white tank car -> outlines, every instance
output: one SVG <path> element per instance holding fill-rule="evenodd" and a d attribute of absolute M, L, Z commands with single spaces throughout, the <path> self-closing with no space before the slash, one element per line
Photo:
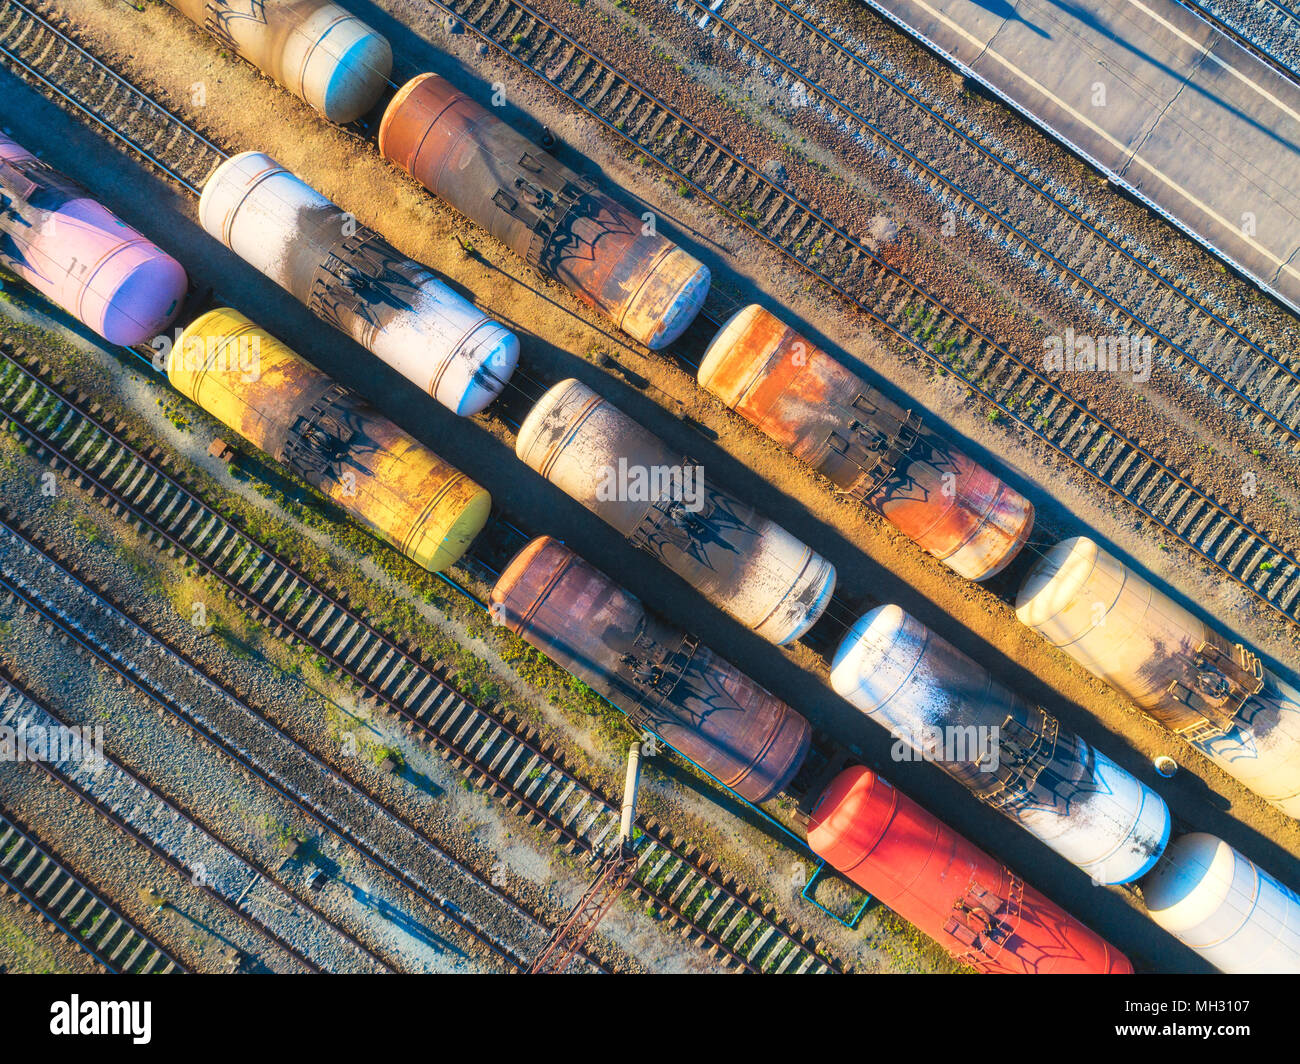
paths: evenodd
<path fill-rule="evenodd" d="M 236 53 L 336 124 L 353 122 L 375 106 L 389 82 L 393 57 L 388 40 L 331 0 L 167 0 L 173 6 Z"/>
<path fill-rule="evenodd" d="M 782 644 L 797 638 L 812 626 L 830 601 L 835 582 L 835 567 L 794 536 L 703 477 L 699 467 L 578 380 L 558 382 L 535 404 L 520 429 L 516 445 L 517 457 L 695 587 L 713 603 L 774 644 Z"/>
<path fill-rule="evenodd" d="M 1022 585 L 1017 600 L 1017 617 L 1167 727 L 1178 733 L 1242 783 L 1291 816 L 1300 816 L 1300 692 L 1265 668 L 1248 648 L 1233 644 L 1087 538 L 1077 537 L 1056 544 L 1037 562 Z"/>
<path fill-rule="evenodd" d="M 1141 883 L 1144 902 L 1153 920 L 1220 970 L 1229 974 L 1300 974 L 1300 897 L 1221 839 L 1201 832 L 1178 837 L 1169 846 L 1165 856 Z"/>
<path fill-rule="evenodd" d="M 200 219 L 204 229 L 308 306 L 317 316 L 335 326 L 458 415 L 476 414 L 498 396 L 517 365 L 520 349 L 515 335 L 446 285 L 432 271 L 405 256 L 266 154 L 248 151 L 228 159 L 209 178 L 200 197 Z"/>
<path fill-rule="evenodd" d="M 1155 866 L 1169 838 L 1171 820 L 1165 801 L 1148 786 L 1074 734 L 1039 707 L 1031 705 L 994 680 L 989 671 L 894 604 L 873 609 L 854 624 L 840 644 L 832 663 L 831 682 L 835 691 L 895 736 L 894 757 L 924 756 L 1101 884 L 1119 884 L 1134 881 Z"/>

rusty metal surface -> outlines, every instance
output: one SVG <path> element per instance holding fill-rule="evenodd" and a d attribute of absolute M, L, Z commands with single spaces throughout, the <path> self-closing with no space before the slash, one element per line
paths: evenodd
<path fill-rule="evenodd" d="M 484 524 L 491 504 L 487 492 L 349 390 L 344 388 L 234 310 L 220 309 L 200 317 L 184 331 L 169 360 L 168 375 L 175 387 L 276 460 L 285 463 L 309 483 L 417 563 L 438 572 L 458 559 Z M 247 355 L 253 341 L 258 345 L 255 361 Z M 245 354 L 233 354 L 243 342 Z"/>
<path fill-rule="evenodd" d="M 530 542 L 502 573 L 490 597 L 494 617 L 626 713 L 634 727 L 649 729 L 747 800 L 760 803 L 779 792 L 793 776 L 807 753 L 811 727 L 800 715 L 687 634 L 648 613 L 641 602 L 555 539 L 543 536 Z"/>
<path fill-rule="evenodd" d="M 1291 816 L 1300 816 L 1300 693 L 1266 668 L 1249 648 L 1233 643 L 1087 537 L 1072 537 L 1050 547 L 1028 573 L 1017 597 L 1017 618 L 1127 697 L 1159 723 L 1188 740 L 1230 774 Z"/>
<path fill-rule="evenodd" d="M 828 603 L 835 583 L 832 564 L 750 506 L 709 482 L 693 459 L 681 455 L 581 382 L 570 379 L 556 384 L 538 401 L 521 427 L 515 446 L 519 458 L 692 585 L 711 601 L 772 642 L 786 643 L 811 627 Z M 677 484 L 671 482 L 672 470 L 681 473 Z"/>
<path fill-rule="evenodd" d="M 991 578 L 1013 559 L 1028 538 L 1034 520 L 1031 503 L 947 441 L 766 310 L 753 305 L 737 313 L 721 330 L 700 367 L 700 383 L 750 422 L 828 478 L 838 491 L 871 506 L 923 548 L 964 576 L 978 580 Z"/>
<path fill-rule="evenodd" d="M 658 348 L 676 338 L 698 311 L 708 284 L 708 270 L 666 238 L 646 229 L 643 219 L 622 206 L 437 75 L 424 74 L 402 87 L 388 106 L 379 131 L 380 152 L 542 272 L 554 278 L 648 347 Z"/>

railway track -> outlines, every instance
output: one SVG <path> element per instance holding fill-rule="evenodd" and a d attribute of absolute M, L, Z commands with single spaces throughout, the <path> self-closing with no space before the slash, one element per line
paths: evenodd
<path fill-rule="evenodd" d="M 267 902 L 291 918 L 280 923 L 283 933 L 249 910 L 251 888 L 263 878 L 249 875 L 250 867 L 179 808 L 154 792 L 143 779 L 105 755 L 96 766 L 87 761 L 32 759 L 26 761 L 137 844 L 215 901 L 230 914 L 275 944 L 301 969 L 315 973 L 323 970 L 287 936 L 304 937 L 305 912 Z M 0 712 L 9 722 L 25 722 L 28 729 L 38 726 L 48 729 L 68 725 L 7 665 L 0 665 Z M 248 886 L 238 898 L 232 897 L 234 879 L 241 871 Z"/>
<path fill-rule="evenodd" d="M 10 893 L 28 906 L 107 971 L 116 974 L 160 974 L 185 973 L 190 970 L 158 944 L 100 893 L 81 879 L 16 818 L 0 810 L 0 893 Z"/>
<path fill-rule="evenodd" d="M 1300 443 L 1300 363 L 1290 354 L 1282 358 L 1211 306 L 1211 293 L 1191 291 L 1142 256 L 1136 242 L 1094 220 L 1086 207 L 1071 204 L 989 143 L 964 130 L 927 100 L 863 57 L 848 40 L 819 24 L 799 0 L 725 0 L 715 10 L 704 0 L 677 0 L 679 10 L 703 31 L 724 39 L 742 61 L 769 71 L 784 89 L 800 88 L 828 121 L 900 171 L 941 205 L 957 209 L 1021 261 L 1051 279 L 1103 318 L 1110 328 L 1136 338 L 1150 337 L 1174 368 L 1190 371 L 1213 396 L 1245 417 L 1253 429 L 1291 449 Z"/>
<path fill-rule="evenodd" d="M 1176 0 L 1181 4 L 1212 25 L 1235 43 L 1293 82 L 1300 83 L 1300 10 L 1278 0 L 1258 0 L 1252 3 L 1226 3 L 1221 0 Z"/>
<path fill-rule="evenodd" d="M 873 254 L 863 242 L 777 184 L 648 91 L 572 39 L 522 0 L 427 0 L 524 67 L 642 153 L 662 165 L 740 225 L 869 316 L 889 334 L 959 379 L 1010 421 L 1049 446 L 1059 456 L 1203 558 L 1207 563 L 1291 621 L 1300 621 L 1300 560 L 1249 524 L 1233 509 L 1199 488 L 1148 449 L 1081 404 L 1017 354 Z M 171 152 L 185 156 L 181 134 L 197 138 L 220 158 L 220 150 L 156 104 L 150 120 L 172 125 Z M 4 0 L 21 18 L 40 20 L 40 16 L 16 0 Z M 1279 361 L 1258 382 L 1295 375 Z M 136 150 L 174 177 L 179 165 Z M 1284 415 L 1300 418 L 1300 404 L 1288 401 Z M 41 83 L 53 82 L 51 75 L 35 72 Z M 80 48 L 64 35 L 61 47 Z"/>
<path fill-rule="evenodd" d="M 171 461 L 156 452 L 145 454 L 122 436 L 125 426 L 110 423 L 86 397 L 70 395 L 23 364 L 20 353 L 0 350 L 0 411 L 71 478 L 90 490 L 162 548 L 176 552 L 213 577 L 257 618 L 278 634 L 315 650 L 377 705 L 397 715 L 410 733 L 424 740 L 471 779 L 574 852 L 593 854 L 618 829 L 620 799 L 581 779 L 555 746 L 541 743 L 530 726 L 488 704 L 477 704 L 458 690 L 418 648 L 398 644 L 351 606 L 342 592 L 316 582 L 289 560 L 242 532 L 165 468 Z M 730 967 L 753 972 L 843 971 L 843 964 L 822 954 L 806 932 L 764 912 L 765 902 L 717 870 L 717 864 L 650 818 L 637 822 L 643 836 L 633 893 Z"/>
<path fill-rule="evenodd" d="M 66 558 L 56 558 L 33 530 L 18 527 L 0 506 L 0 537 L 9 536 L 48 573 L 52 586 L 70 587 L 108 623 L 92 627 L 33 587 L 35 573 L 20 574 L 15 558 L 0 564 L 0 590 L 20 599 L 57 633 L 223 751 L 248 776 L 255 777 L 301 813 L 323 833 L 344 843 L 400 888 L 425 900 L 438 921 L 448 921 L 514 971 L 527 969 L 525 953 L 475 924 L 461 907 L 429 885 L 428 876 L 417 873 L 418 851 L 425 847 L 526 926 L 523 937 L 533 933 L 532 948 L 540 947 L 550 929 L 542 918 L 477 875 L 399 811 L 325 761 L 274 723 L 266 714 L 184 652 L 170 644 L 94 586 L 86 572 L 78 572 Z M 259 725 L 251 730 L 228 736 L 192 708 L 206 696 L 224 697 Z M 162 680 L 162 658 L 174 659 L 198 683 L 188 684 L 174 673 Z M 578 955 L 590 970 L 609 971 L 597 957 L 585 951 Z M 285 773 L 291 764 L 299 770 L 291 779 Z M 369 838 L 357 824 L 371 825 Z M 345 810 L 347 819 L 334 813 L 333 809 Z M 389 837 L 379 840 L 381 826 Z"/>
<path fill-rule="evenodd" d="M 158 167 L 196 194 L 224 156 L 220 149 L 170 111 L 106 66 L 35 10 L 15 0 L 0 0 L 0 56 L 10 69 L 33 80 L 117 140 Z"/>

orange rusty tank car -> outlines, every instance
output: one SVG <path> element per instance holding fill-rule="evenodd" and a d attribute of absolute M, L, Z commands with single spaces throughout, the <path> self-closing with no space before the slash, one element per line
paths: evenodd
<path fill-rule="evenodd" d="M 734 314 L 713 340 L 697 372 L 700 384 L 785 448 L 828 478 L 839 492 L 861 502 L 884 516 L 916 543 L 964 577 L 979 581 L 995 576 L 1019 553 L 1034 524 L 1033 504 L 928 427 L 762 307 L 751 305 Z"/>

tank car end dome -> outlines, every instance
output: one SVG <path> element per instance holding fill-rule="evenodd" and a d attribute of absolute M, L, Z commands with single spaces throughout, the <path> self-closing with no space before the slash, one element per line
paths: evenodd
<path fill-rule="evenodd" d="M 459 356 L 429 387 L 430 394 L 462 417 L 479 413 L 500 395 L 516 369 L 520 355 L 519 340 L 515 334 L 495 320 L 486 320 L 468 335 L 460 349 Z"/>
<path fill-rule="evenodd" d="M 646 277 L 637 293 L 629 302 L 619 326 L 653 350 L 662 349 L 680 337 L 702 308 L 711 284 L 711 274 L 709 268 L 679 247 L 674 246 Z"/>
<path fill-rule="evenodd" d="M 230 243 L 229 225 L 248 188 L 263 178 L 285 170 L 276 160 L 266 153 L 250 150 L 230 156 L 209 175 L 200 194 L 199 219 L 203 229 L 228 247 Z"/>
<path fill-rule="evenodd" d="M 776 645 L 785 645 L 800 638 L 808 632 L 820 618 L 832 599 L 837 579 L 837 573 L 832 563 L 805 547 L 807 562 L 803 569 L 796 573 L 786 593 L 767 618 L 753 630 Z M 792 542 L 796 542 L 793 536 L 773 526 L 771 531 Z"/>
<path fill-rule="evenodd" d="M 1022 583 L 1016 598 L 1016 615 L 1022 623 L 1039 631 L 1057 645 L 1071 638 L 1065 631 L 1055 638 L 1056 631 L 1066 621 L 1065 615 L 1075 611 L 1081 590 L 1087 585 L 1098 565 L 1101 555 L 1098 545 L 1088 537 L 1076 536 L 1056 543 L 1036 562 Z M 1093 603 L 1087 603 L 1090 618 Z"/>
<path fill-rule="evenodd" d="M 386 87 L 393 62 L 389 42 L 366 23 L 331 0 L 167 0 L 173 7 L 329 120 L 340 124 L 354 121 L 373 107 Z"/>
<path fill-rule="evenodd" d="M 398 144 L 394 141 L 393 129 L 395 123 L 400 123 L 402 111 L 408 100 L 424 82 L 439 77 L 435 74 L 426 72 L 417 75 L 399 87 L 389 101 L 381 118 L 376 142 L 381 155 L 410 172 L 417 149 L 416 142 L 403 139 L 400 145 L 402 152 L 398 153 Z"/>
<path fill-rule="evenodd" d="M 887 604 L 871 610 L 856 621 L 842 639 L 833 657 L 830 680 L 835 691 L 865 713 L 870 713 L 897 691 L 919 659 L 925 644 L 927 630 L 916 622 L 899 605 Z"/>
<path fill-rule="evenodd" d="M 839 871 L 849 875 L 872 850 L 887 824 L 888 804 L 881 805 L 871 801 L 879 779 L 870 769 L 855 765 L 838 774 L 825 789 L 811 812 L 807 830 L 808 843 L 813 852 Z"/>
<path fill-rule="evenodd" d="M 349 41 L 341 55 L 330 54 L 318 82 L 317 98 L 307 100 L 332 122 L 344 124 L 357 120 L 375 106 L 387 86 L 393 63 L 392 49 L 386 38 L 371 29 L 358 19 L 349 16 L 350 22 L 356 24 L 347 26 Z M 321 47 L 328 44 L 328 38 L 321 38 Z"/>
<path fill-rule="evenodd" d="M 492 505 L 490 493 L 460 473 L 441 490 L 440 497 L 447 500 L 447 513 L 441 513 L 440 499 L 429 505 L 414 529 L 408 532 L 403 552 L 415 562 L 431 572 L 442 572 L 459 561 L 488 522 Z"/>
<path fill-rule="evenodd" d="M 1228 974 L 1300 973 L 1300 897 L 1219 838 L 1200 832 L 1182 836 L 1169 845 L 1165 857 L 1141 883 L 1144 903 L 1154 922 Z"/>
<path fill-rule="evenodd" d="M 769 360 L 785 330 L 785 325 L 757 304 L 750 304 L 737 311 L 724 323 L 708 346 L 697 370 L 697 380 L 701 387 L 714 394 L 730 408 L 734 408 Z M 770 345 L 756 345 L 749 339 L 751 331 L 760 325 L 774 326 L 775 330 Z"/>
<path fill-rule="evenodd" d="M 549 463 L 545 460 L 562 440 L 555 437 L 558 430 L 563 430 L 565 436 L 572 436 L 581 423 L 578 419 L 581 413 L 592 409 L 604 402 L 597 392 L 575 378 L 566 378 L 553 385 L 534 403 L 521 424 L 517 433 L 515 451 L 517 458 L 545 477 L 548 473 Z M 539 456 L 534 453 L 540 445 L 546 450 Z M 569 415 L 568 410 L 578 410 L 579 414 Z"/>
<path fill-rule="evenodd" d="M 149 341 L 163 331 L 177 317 L 188 286 L 187 273 L 178 261 L 152 245 L 127 245 L 121 252 L 100 267 L 110 281 L 120 276 L 120 280 L 106 296 L 100 332 L 109 342 L 129 346 Z M 115 260 L 128 258 L 136 259 L 135 264 Z"/>
<path fill-rule="evenodd" d="M 489 595 L 489 608 L 493 620 L 515 634 L 521 634 L 526 626 L 531 606 L 521 611 L 511 595 L 522 585 L 525 576 L 543 554 L 553 554 L 551 575 L 542 583 L 550 587 L 571 556 L 571 552 L 558 540 L 548 534 L 535 538 L 525 545 L 507 564 L 498 577 Z"/>

